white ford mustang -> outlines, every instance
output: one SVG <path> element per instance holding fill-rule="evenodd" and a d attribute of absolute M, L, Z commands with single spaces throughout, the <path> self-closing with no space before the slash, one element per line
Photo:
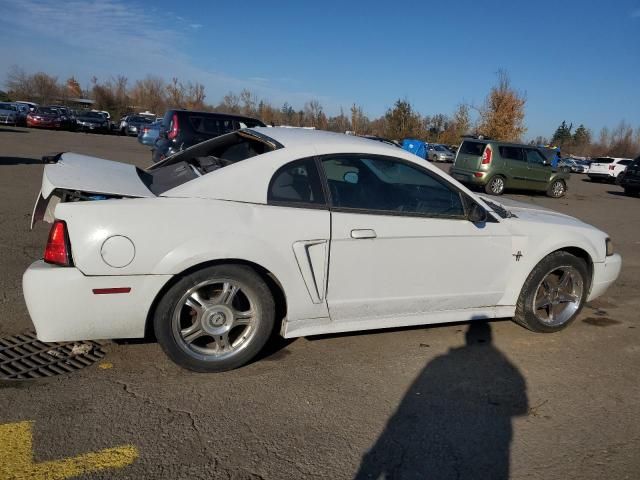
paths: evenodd
<path fill-rule="evenodd" d="M 574 218 L 524 204 L 512 206 L 483 198 L 417 157 L 392 146 L 362 138 L 300 129 L 258 128 L 238 131 L 201 143 L 144 170 L 125 164 L 69 153 L 46 158 L 42 186 L 32 219 L 53 222 L 43 260 L 33 263 L 23 275 L 24 296 L 39 339 L 46 341 L 143 337 L 152 330 L 167 355 L 179 365 L 197 371 L 224 371 L 246 364 L 260 351 L 275 327 L 286 337 L 423 324 L 509 317 L 535 332 L 553 332 L 566 327 L 577 315 L 585 302 L 602 294 L 618 276 L 622 262 L 605 233 Z"/>

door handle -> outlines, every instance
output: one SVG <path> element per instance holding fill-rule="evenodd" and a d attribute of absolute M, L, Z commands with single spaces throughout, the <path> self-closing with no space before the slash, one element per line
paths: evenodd
<path fill-rule="evenodd" d="M 355 230 L 351 230 L 351 237 L 354 239 L 373 239 L 377 237 L 376 232 L 372 229 L 353 229 Z"/>

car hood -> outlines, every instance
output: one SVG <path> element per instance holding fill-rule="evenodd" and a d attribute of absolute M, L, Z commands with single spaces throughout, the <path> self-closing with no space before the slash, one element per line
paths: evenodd
<path fill-rule="evenodd" d="M 52 211 L 56 204 L 64 198 L 65 193 L 74 195 L 81 194 L 85 197 L 93 195 L 99 195 L 104 197 L 156 197 L 142 181 L 137 168 L 133 165 L 113 161 L 90 156 L 72 153 L 62 153 L 54 156 L 42 158 L 46 164 L 44 168 L 41 190 L 33 212 L 31 226 L 40 220 L 53 221 Z M 56 201 L 50 208 L 49 204 L 55 197 Z"/>
<path fill-rule="evenodd" d="M 499 205 L 516 216 L 509 219 L 518 220 L 531 223 L 540 223 L 569 226 L 596 228 L 574 217 L 547 208 L 532 204 L 518 201 L 506 198 L 501 198 L 497 201 L 495 197 L 489 197 L 485 195 L 479 195 L 482 199 Z"/>

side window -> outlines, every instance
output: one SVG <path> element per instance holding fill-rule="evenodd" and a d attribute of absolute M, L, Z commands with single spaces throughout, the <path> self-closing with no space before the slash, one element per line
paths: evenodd
<path fill-rule="evenodd" d="M 621 165 L 625 166 L 629 165 L 632 161 L 630 160 L 622 160 L 618 163 Z"/>
<path fill-rule="evenodd" d="M 383 213 L 397 212 L 432 216 L 465 216 L 464 209 L 460 193 L 447 184 L 445 180 L 440 179 L 417 167 L 395 158 L 389 157 L 358 155 L 335 157 L 325 157 L 322 162 L 331 196 L 332 206 L 340 208 L 356 209 Z"/>
<path fill-rule="evenodd" d="M 320 206 L 325 205 L 325 201 L 320 178 L 313 158 L 308 158 L 289 163 L 278 169 L 273 176 L 270 182 L 268 190 L 268 203 L 273 204 L 297 204 L 301 206 L 309 206 L 313 205 Z"/>
<path fill-rule="evenodd" d="M 500 146 L 499 149 L 500 156 L 507 159 L 521 161 L 525 161 L 522 149 L 517 147 L 507 146 Z"/>
<path fill-rule="evenodd" d="M 525 149 L 527 160 L 529 163 L 542 165 L 544 164 L 546 160 L 545 159 L 537 150 L 533 149 Z"/>

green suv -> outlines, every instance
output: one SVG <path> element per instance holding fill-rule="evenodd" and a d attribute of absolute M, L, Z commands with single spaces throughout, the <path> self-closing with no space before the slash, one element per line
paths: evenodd
<path fill-rule="evenodd" d="M 563 197 L 567 190 L 567 180 L 570 176 L 569 171 L 553 169 L 550 163 L 537 147 L 489 140 L 471 139 L 465 139 L 458 150 L 454 163 L 450 171 L 451 176 L 462 183 L 471 186 L 483 187 L 486 193 L 494 195 L 500 195 L 508 188 L 544 191 L 549 196 L 555 198 Z"/>

